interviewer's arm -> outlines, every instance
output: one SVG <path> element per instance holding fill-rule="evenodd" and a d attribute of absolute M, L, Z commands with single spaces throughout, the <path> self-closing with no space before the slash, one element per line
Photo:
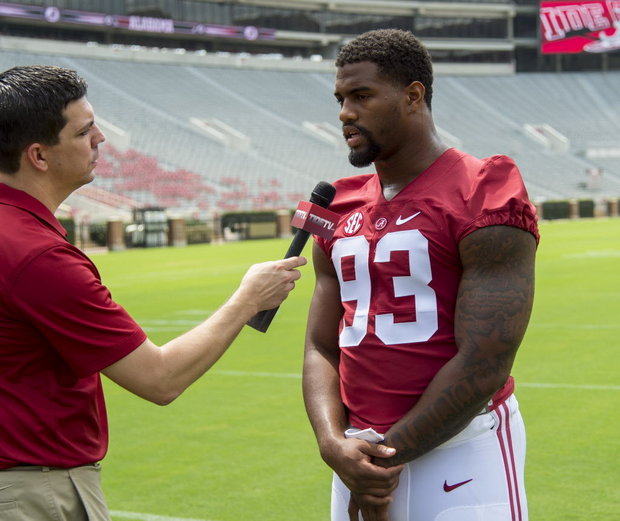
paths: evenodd
<path fill-rule="evenodd" d="M 294 287 L 294 283 L 301 275 L 296 268 L 305 264 L 307 259 L 300 257 L 292 257 L 288 259 L 254 265 L 248 270 L 239 287 L 227 301 L 209 318 L 191 330 L 159 347 L 148 339 L 128 355 L 103 370 L 102 373 L 126 389 L 145 399 L 161 405 L 169 404 L 214 364 L 232 343 L 246 322 L 259 311 L 277 307 Z"/>

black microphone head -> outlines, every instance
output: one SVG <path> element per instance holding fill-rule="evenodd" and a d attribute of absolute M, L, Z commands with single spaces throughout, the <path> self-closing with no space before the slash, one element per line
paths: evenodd
<path fill-rule="evenodd" d="M 325 208 L 329 206 L 335 197 L 336 191 L 335 187 L 329 183 L 321 181 L 316 185 L 311 194 L 309 202 Z"/>

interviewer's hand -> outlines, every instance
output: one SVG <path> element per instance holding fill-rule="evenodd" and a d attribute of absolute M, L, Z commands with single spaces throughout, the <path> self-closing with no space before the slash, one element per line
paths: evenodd
<path fill-rule="evenodd" d="M 255 312 L 278 307 L 285 300 L 289 293 L 295 286 L 295 281 L 301 277 L 301 273 L 296 268 L 305 265 L 308 261 L 303 257 L 291 257 L 286 259 L 252 265 L 245 274 L 237 291 L 237 297 L 250 304 L 256 306 Z"/>

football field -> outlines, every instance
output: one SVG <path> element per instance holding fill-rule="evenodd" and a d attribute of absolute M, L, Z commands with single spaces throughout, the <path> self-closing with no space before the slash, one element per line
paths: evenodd
<path fill-rule="evenodd" d="M 312 267 L 306 266 L 293 294 L 280 309 L 266 335 L 246 327 L 233 346 L 211 371 L 170 405 L 162 408 L 134 397 L 106 379 L 105 383 L 111 434 L 110 450 L 104 461 L 103 484 L 114 521 L 232 521 L 251 520 L 286 521 L 328 521 L 331 472 L 320 459 L 301 399 L 301 372 L 305 322 L 313 281 Z M 535 305 L 528 332 L 519 351 L 513 373 L 528 435 L 527 485 L 531 521 L 607 521 L 619 518 L 620 417 L 617 412 L 620 392 L 620 219 L 543 222 L 538 256 Z M 282 257 L 289 244 L 286 239 L 171 248 L 160 248 L 112 253 L 92 256 L 113 296 L 136 318 L 154 341 L 161 344 L 192 327 L 215 310 L 230 293 L 251 263 Z M 309 258 L 310 244 L 304 251 Z"/>

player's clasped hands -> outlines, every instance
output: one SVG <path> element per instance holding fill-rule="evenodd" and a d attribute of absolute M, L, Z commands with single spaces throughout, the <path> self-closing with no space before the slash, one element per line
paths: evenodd
<path fill-rule="evenodd" d="M 301 273 L 295 269 L 308 263 L 305 257 L 298 256 L 276 261 L 271 261 L 252 265 L 243 277 L 239 290 L 247 301 L 255 303 L 257 307 L 256 312 L 278 307 L 286 298 L 291 290 L 295 287 L 295 281 L 301 277 Z"/>
<path fill-rule="evenodd" d="M 392 499 L 391 494 L 398 484 L 403 465 L 387 468 L 381 467 L 372 463 L 372 458 L 388 458 L 394 456 L 396 450 L 384 445 L 380 445 L 357 439 L 342 439 L 337 446 L 333 446 L 329 454 L 324 454 L 324 458 L 351 492 L 351 501 L 349 507 L 349 516 L 351 521 L 358 521 L 359 512 L 362 513 L 364 521 L 388 521 L 387 511 Z"/>

